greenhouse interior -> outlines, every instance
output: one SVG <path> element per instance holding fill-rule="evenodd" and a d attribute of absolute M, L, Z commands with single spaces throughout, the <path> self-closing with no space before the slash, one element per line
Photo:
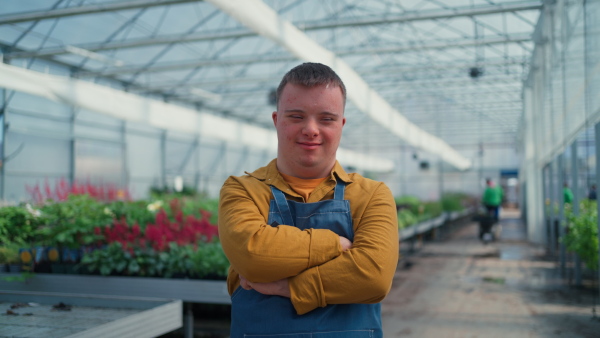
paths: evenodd
<path fill-rule="evenodd" d="M 230 286 L 245 282 L 229 250 L 244 243 L 231 243 L 220 205 L 228 177 L 253 177 L 255 170 L 291 154 L 277 153 L 282 141 L 278 137 L 279 84 L 290 69 L 308 62 L 329 66 L 345 84 L 341 141 L 334 156 L 345 173 L 384 183 L 395 200 L 399 251 L 388 289 L 378 300 L 348 294 L 343 302 L 330 295 L 328 285 L 320 284 L 320 307 L 376 303 L 380 327 L 362 335 L 321 333 L 323 337 L 597 337 L 600 331 L 599 228 L 596 189 L 600 161 L 600 0 L 73 0 L 0 1 L 0 259 L 0 337 L 239 337 Z M 298 272 L 283 276 L 293 296 L 274 295 L 297 308 Z M 311 271 L 360 251 L 358 244 L 345 251 L 342 243 L 338 258 L 302 268 Z M 261 231 L 291 227 L 264 220 Z M 256 285 L 268 281 L 248 278 L 250 291 L 262 295 Z M 487 203 L 488 192 L 499 193 L 498 203 Z M 285 337 L 318 337 L 306 331 L 296 333 Z M 357 237 L 362 219 L 352 216 Z M 331 182 L 342 179 L 334 167 Z M 310 313 L 289 315 L 308 319 Z M 368 199 L 367 191 L 354 199 Z M 352 181 L 345 191 L 351 196 Z"/>

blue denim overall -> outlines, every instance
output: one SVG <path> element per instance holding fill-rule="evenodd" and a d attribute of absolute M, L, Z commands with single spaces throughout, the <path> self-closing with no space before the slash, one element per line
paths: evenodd
<path fill-rule="evenodd" d="M 349 338 L 382 337 L 380 304 L 339 304 L 318 308 L 302 315 L 297 315 L 290 299 L 284 297 L 264 295 L 252 290 L 247 290 L 239 287 L 232 296 L 232 315 L 231 338 L 248 337 L 259 338 L 263 337 L 308 338 Z M 329 229 L 352 241 L 354 236 L 349 201 L 344 199 L 345 182 L 337 182 L 334 193 L 334 199 L 311 203 L 304 203 L 286 200 L 284 193 L 271 185 L 274 198 L 270 203 L 268 223 L 274 226 L 278 224 L 293 225 L 303 230 L 308 228 L 321 229 Z"/>

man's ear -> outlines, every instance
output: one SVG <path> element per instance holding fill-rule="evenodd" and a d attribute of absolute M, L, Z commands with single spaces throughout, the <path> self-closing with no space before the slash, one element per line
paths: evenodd
<path fill-rule="evenodd" d="M 275 127 L 277 123 L 277 113 L 275 110 L 272 114 L 272 117 L 273 121 Z"/>
<path fill-rule="evenodd" d="M 344 117 L 343 116 L 342 125 L 343 126 L 344 126 L 346 122 L 346 118 Z"/>

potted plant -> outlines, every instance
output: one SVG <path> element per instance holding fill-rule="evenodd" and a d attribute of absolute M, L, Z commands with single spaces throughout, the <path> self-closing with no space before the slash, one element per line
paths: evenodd
<path fill-rule="evenodd" d="M 215 241 L 207 243 L 199 243 L 199 244 L 195 252 L 194 251 L 190 257 L 191 265 L 190 273 L 192 278 L 199 279 L 225 280 L 229 269 L 229 262 L 224 253 L 220 241 Z"/>
<path fill-rule="evenodd" d="M 0 247 L 0 267 L 0 271 L 5 272 L 20 272 L 20 266 L 19 262 L 20 260 L 19 255 L 19 251 L 17 247 L 13 245 L 8 244 Z"/>

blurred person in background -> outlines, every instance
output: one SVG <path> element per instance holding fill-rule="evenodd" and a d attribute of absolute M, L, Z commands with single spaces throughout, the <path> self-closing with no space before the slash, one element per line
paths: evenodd
<path fill-rule="evenodd" d="M 495 185 L 494 181 L 490 178 L 486 178 L 486 188 L 484 191 L 482 198 L 482 203 L 486 208 L 489 215 L 493 216 L 495 220 L 499 220 L 499 209 L 502 202 L 503 195 L 503 191 L 500 186 Z"/>
<path fill-rule="evenodd" d="M 588 197 L 589 200 L 594 200 L 594 202 L 597 198 L 596 185 L 594 184 L 592 185 L 591 186 L 589 192 L 587 197 Z"/>
<path fill-rule="evenodd" d="M 569 187 L 567 182 L 565 182 L 563 186 L 563 193 L 564 203 L 567 204 L 571 204 L 574 198 L 572 190 Z"/>

